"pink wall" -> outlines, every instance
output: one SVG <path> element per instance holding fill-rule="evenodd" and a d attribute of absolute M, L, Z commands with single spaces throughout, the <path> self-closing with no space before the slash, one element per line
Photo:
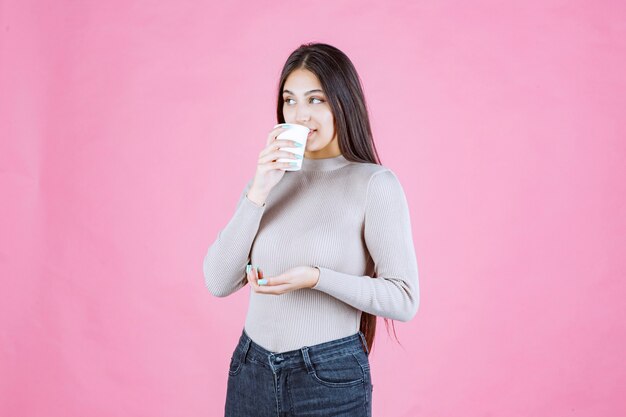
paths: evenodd
<path fill-rule="evenodd" d="M 626 6 L 620 1 L 482 1 L 360 2 L 232 2 L 228 5 L 193 1 L 63 1 L 3 0 L 0 4 L 0 278 L 0 416 L 219 416 L 223 410 L 228 361 L 242 328 L 248 299 L 248 288 L 222 300 L 212 297 L 204 287 L 201 265 L 206 249 L 231 215 L 243 184 L 254 174 L 256 158 L 274 122 L 274 90 L 283 61 L 303 41 L 325 41 L 348 53 L 362 76 L 382 162 L 397 172 L 409 200 L 420 273 L 421 307 L 413 322 L 395 322 L 402 347 L 386 334 L 382 318 L 371 359 L 374 388 L 374 416 L 483 417 L 624 416 L 626 284 L 626 125 L 623 114 L 626 107 Z"/>

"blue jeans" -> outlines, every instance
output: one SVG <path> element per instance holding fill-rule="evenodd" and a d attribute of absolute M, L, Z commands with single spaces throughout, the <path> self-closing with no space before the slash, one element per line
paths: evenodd
<path fill-rule="evenodd" d="M 269 351 L 252 341 L 244 330 L 234 351 L 230 362 L 225 410 L 225 417 L 371 417 L 372 384 L 368 357 L 369 353 L 363 333 L 359 331 L 353 335 L 323 343 L 286 352 L 276 353 Z"/>

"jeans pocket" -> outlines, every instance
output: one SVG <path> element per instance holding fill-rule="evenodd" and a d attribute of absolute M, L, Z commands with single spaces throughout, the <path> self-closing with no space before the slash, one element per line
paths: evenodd
<path fill-rule="evenodd" d="M 312 363 L 313 370 L 310 374 L 313 379 L 320 384 L 329 387 L 345 387 L 360 384 L 364 381 L 364 371 L 359 361 L 352 352 L 344 355 L 336 356 L 319 360 Z"/>
<path fill-rule="evenodd" d="M 243 362 L 241 359 L 242 357 L 242 354 L 238 347 L 233 353 L 231 357 L 229 366 L 229 370 L 228 372 L 230 376 L 236 376 L 241 370 Z"/>

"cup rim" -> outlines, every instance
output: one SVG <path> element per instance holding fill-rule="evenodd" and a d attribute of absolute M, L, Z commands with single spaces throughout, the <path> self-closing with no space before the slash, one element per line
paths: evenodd
<path fill-rule="evenodd" d="M 274 128 L 276 128 L 280 126 L 284 126 L 290 128 L 307 129 L 305 130 L 309 131 L 311 130 L 307 127 L 306 126 L 294 123 L 279 123 L 274 126 Z"/>

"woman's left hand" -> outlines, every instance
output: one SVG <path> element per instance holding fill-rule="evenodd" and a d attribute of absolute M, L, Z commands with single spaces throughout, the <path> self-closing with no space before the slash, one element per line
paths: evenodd
<path fill-rule="evenodd" d="M 298 266 L 287 270 L 281 274 L 271 277 L 265 277 L 261 270 L 260 278 L 256 268 L 251 268 L 251 272 L 247 273 L 247 278 L 254 291 L 258 293 L 267 294 L 279 295 L 287 292 L 305 288 L 311 288 L 317 284 L 319 276 L 319 271 L 316 267 L 302 266 Z"/>

